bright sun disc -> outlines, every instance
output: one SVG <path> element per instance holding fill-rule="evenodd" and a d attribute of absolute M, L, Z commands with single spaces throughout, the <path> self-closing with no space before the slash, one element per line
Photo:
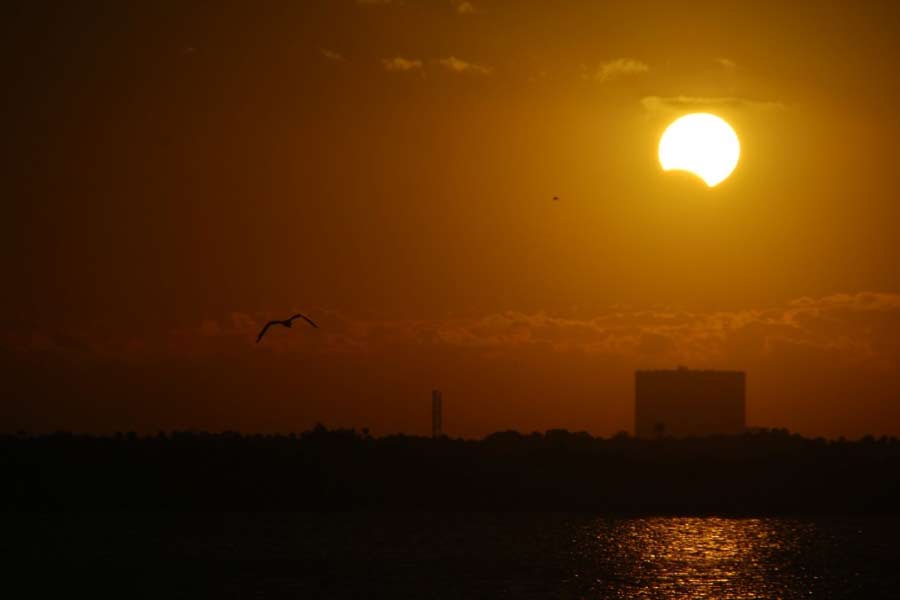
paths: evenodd
<path fill-rule="evenodd" d="M 737 135 L 728 123 L 715 115 L 704 113 L 695 113 L 678 118 L 666 129 L 659 143 L 659 160 L 664 171 L 681 170 L 693 173 L 699 177 L 710 187 L 714 187 L 726 179 L 736 168 L 740 154 L 740 145 Z"/>

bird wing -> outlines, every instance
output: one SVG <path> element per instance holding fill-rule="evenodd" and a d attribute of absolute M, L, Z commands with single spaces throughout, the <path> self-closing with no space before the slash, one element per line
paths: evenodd
<path fill-rule="evenodd" d="M 303 319 L 310 324 L 310 325 L 315 328 L 319 328 L 317 327 L 319 326 L 306 316 L 298 313 L 290 318 L 291 322 L 292 321 L 298 318 L 302 318 Z"/>
<path fill-rule="evenodd" d="M 280 322 L 276 321 L 270 321 L 264 326 L 258 335 L 256 342 L 257 343 L 259 343 L 267 331 L 269 327 L 273 325 L 273 324 L 277 324 Z"/>

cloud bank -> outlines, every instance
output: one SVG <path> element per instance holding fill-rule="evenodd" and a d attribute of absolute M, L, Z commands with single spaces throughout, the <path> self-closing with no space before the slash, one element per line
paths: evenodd
<path fill-rule="evenodd" d="M 416 59 L 410 59 L 398 56 L 398 57 L 381 59 L 381 62 L 384 69 L 391 72 L 399 72 L 420 71 L 423 67 L 423 61 Z"/>
<path fill-rule="evenodd" d="M 308 311 L 322 329 L 272 329 L 261 344 L 254 343 L 260 327 L 273 315 L 238 312 L 146 338 L 108 337 L 71 329 L 6 333 L 4 361 L 9 402 L 0 411 L 6 422 L 51 428 L 100 428 L 136 418 L 137 426 L 274 429 L 285 419 L 298 428 L 318 421 L 372 426 L 381 431 L 428 429 L 423 399 L 432 387 L 441 386 L 454 401 L 456 432 L 472 436 L 507 427 L 529 430 L 559 426 L 605 433 L 631 428 L 634 369 L 688 367 L 742 369 L 748 372 L 749 421 L 754 425 L 786 427 L 809 434 L 834 436 L 891 433 L 900 419 L 900 294 L 865 292 L 796 299 L 779 306 L 708 312 L 660 308 L 642 311 L 616 306 L 588 317 L 505 311 L 475 317 L 434 319 L 363 319 L 324 309 Z M 70 414 L 56 403 L 71 404 Z"/>
<path fill-rule="evenodd" d="M 338 52 L 325 48 L 320 48 L 321 55 L 329 60 L 337 62 L 343 62 L 345 59 L 343 55 Z"/>
<path fill-rule="evenodd" d="M 670 97 L 648 96 L 641 99 L 642 107 L 651 112 L 666 112 L 690 109 L 721 107 L 730 107 L 747 109 L 759 111 L 778 111 L 785 110 L 786 106 L 782 103 L 777 101 L 763 101 L 737 97 L 703 97 L 681 96 Z"/>
<path fill-rule="evenodd" d="M 631 58 L 618 58 L 604 63 L 597 69 L 595 73 L 586 78 L 595 80 L 601 83 L 605 83 L 622 77 L 639 75 L 648 72 L 650 68 L 647 64 L 639 60 Z"/>
<path fill-rule="evenodd" d="M 451 56 L 438 61 L 442 66 L 451 71 L 457 73 L 469 73 L 487 75 L 492 72 L 492 68 L 482 65 L 465 61 L 454 56 Z"/>

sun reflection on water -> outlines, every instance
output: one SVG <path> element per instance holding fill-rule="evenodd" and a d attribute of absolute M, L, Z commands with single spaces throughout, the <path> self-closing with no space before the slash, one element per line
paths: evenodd
<path fill-rule="evenodd" d="M 581 530 L 576 545 L 576 564 L 580 565 L 572 579 L 581 590 L 599 593 L 599 597 L 632 598 L 726 598 L 746 600 L 779 597 L 784 590 L 803 587 L 803 578 L 815 579 L 815 573 L 793 564 L 796 550 L 792 545 L 798 537 L 809 538 L 811 531 L 802 531 L 806 526 L 800 523 L 787 523 L 783 520 L 703 518 L 649 518 L 628 520 L 599 520 Z"/>

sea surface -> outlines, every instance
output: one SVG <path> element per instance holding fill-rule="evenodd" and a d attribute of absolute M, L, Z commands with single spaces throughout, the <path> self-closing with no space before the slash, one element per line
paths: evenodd
<path fill-rule="evenodd" d="M 689 599 L 900 598 L 900 518 L 750 518 L 682 517 L 630 518 L 575 514 L 527 513 L 376 513 L 134 514 L 9 514 L 0 517 L 4 532 L 1 558 L 9 574 L 29 573 L 34 566 L 47 575 L 27 579 L 33 594 L 83 591 L 126 598 L 588 598 Z"/>

